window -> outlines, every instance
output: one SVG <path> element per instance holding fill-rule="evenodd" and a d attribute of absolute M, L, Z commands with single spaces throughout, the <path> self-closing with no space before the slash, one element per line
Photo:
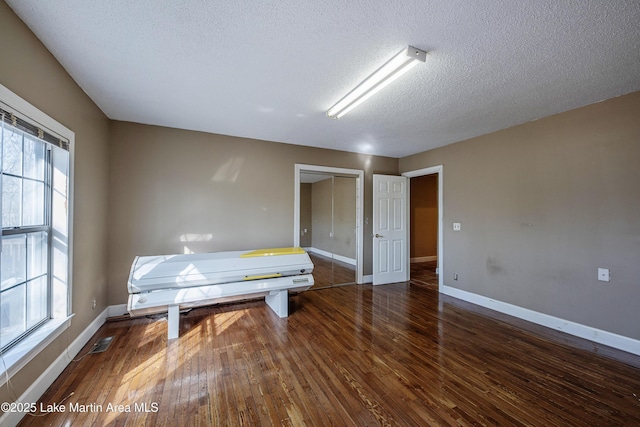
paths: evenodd
<path fill-rule="evenodd" d="M 70 325 L 71 313 L 71 223 L 72 166 L 74 133 L 0 84 L 0 221 L 2 226 L 0 264 L 0 356 L 3 362 L 0 366 L 0 385 L 23 367 L 56 337 Z"/>
<path fill-rule="evenodd" d="M 50 294 L 49 249 L 51 196 L 50 187 L 50 151 L 44 142 L 23 132 L 5 123 L 2 130 L 1 176 L 0 183 L 2 191 L 2 243 L 0 285 L 0 350 L 4 350 L 49 318 Z"/>

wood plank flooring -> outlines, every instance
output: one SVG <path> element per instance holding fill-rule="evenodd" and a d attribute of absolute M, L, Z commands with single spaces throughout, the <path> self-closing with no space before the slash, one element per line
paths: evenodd
<path fill-rule="evenodd" d="M 426 272 L 423 278 L 404 283 L 380 286 L 353 285 L 310 291 L 290 298 L 291 315 L 281 320 L 260 300 L 196 309 L 181 317 L 180 338 L 167 343 L 165 317 L 108 321 L 78 356 L 86 355 L 96 338 L 115 336 L 110 348 L 104 353 L 90 355 L 70 364 L 41 399 L 42 405 L 65 403 L 67 411 L 23 418 L 22 426 L 112 425 L 117 426 L 238 426 L 242 425 L 327 426 L 426 426 L 454 425 L 577 426 L 640 425 L 640 358 L 504 316 L 438 293 L 433 281 L 435 274 Z M 110 405 L 129 405 L 131 412 L 108 411 Z M 71 404 L 86 405 L 84 412 L 69 410 Z"/>

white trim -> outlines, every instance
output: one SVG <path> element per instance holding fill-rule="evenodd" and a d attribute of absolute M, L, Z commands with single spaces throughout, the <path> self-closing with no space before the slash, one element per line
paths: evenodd
<path fill-rule="evenodd" d="M 438 174 L 438 266 L 435 273 L 438 274 L 438 283 L 440 290 L 444 285 L 444 274 L 439 274 L 444 271 L 444 245 L 443 232 L 444 204 L 443 165 L 439 165 L 431 167 L 410 171 L 402 173 L 402 176 L 410 178 L 434 174 Z M 410 227 L 410 209 L 406 209 L 407 213 L 407 223 Z M 410 237 L 410 229 L 409 232 L 409 237 L 407 240 L 407 253 L 409 253 Z M 410 198 L 407 203 L 410 204 Z"/>
<path fill-rule="evenodd" d="M 128 304 L 120 304 L 118 305 L 113 305 L 108 307 L 108 309 L 107 318 L 120 316 L 128 314 L 127 305 Z"/>
<path fill-rule="evenodd" d="M 373 275 L 367 275 L 363 276 L 363 282 L 361 282 L 365 284 L 369 284 L 373 283 Z"/>
<path fill-rule="evenodd" d="M 305 249 L 309 252 L 318 254 L 328 258 L 332 258 L 350 265 L 356 266 L 356 259 L 350 258 L 319 249 L 312 247 Z"/>
<path fill-rule="evenodd" d="M 0 104 L 8 111 L 16 113 L 20 118 L 68 141 L 69 147 L 68 152 L 56 146 L 52 148 L 52 165 L 54 169 L 54 176 L 51 184 L 54 188 L 59 189 L 62 196 L 59 200 L 52 199 L 53 206 L 51 223 L 52 247 L 56 249 L 51 251 L 51 287 L 52 291 L 51 308 L 51 319 L 45 323 L 4 355 L 7 374 L 11 377 L 29 362 L 41 351 L 70 326 L 72 304 L 73 238 L 73 208 L 75 133 L 1 84 L 0 85 Z M 64 172 L 61 177 L 56 177 L 56 167 Z M 6 375 L 3 376 L 2 385 L 6 380 Z M 3 374 L 5 368 L 3 364 L 1 368 Z"/>
<path fill-rule="evenodd" d="M 39 376 L 19 398 L 17 402 L 30 403 L 36 403 L 44 393 L 53 383 L 77 354 L 106 321 L 107 314 L 112 307 L 107 307 L 103 312 L 99 314 L 77 338 L 66 348 L 62 352 L 50 366 Z M 16 426 L 25 415 L 23 412 L 5 412 L 0 418 L 0 426 Z"/>
<path fill-rule="evenodd" d="M 315 165 L 301 164 L 295 163 L 294 191 L 294 240 L 293 246 L 300 246 L 300 174 L 304 171 L 329 173 L 333 174 L 350 175 L 356 177 L 356 283 L 360 284 L 364 283 L 363 268 L 364 264 L 363 259 L 363 250 L 364 240 L 363 236 L 364 230 L 364 171 L 360 170 Z"/>
<path fill-rule="evenodd" d="M 415 257 L 410 259 L 411 264 L 412 263 L 427 262 L 432 261 L 436 261 L 438 260 L 438 256 L 437 255 L 435 256 L 431 256 Z"/>
<path fill-rule="evenodd" d="M 487 297 L 444 285 L 440 287 L 440 292 L 450 296 L 512 316 L 540 325 L 621 350 L 634 354 L 640 355 L 640 340 L 638 340 L 570 321 L 507 303 Z"/>
<path fill-rule="evenodd" d="M 75 133 L 11 91 L 0 83 L 0 101 L 7 106 L 9 110 L 19 114 L 22 119 L 40 127 L 44 127 L 50 133 L 68 140 L 70 144 L 75 137 Z M 71 150 L 71 145 L 69 149 Z"/>
<path fill-rule="evenodd" d="M 65 139 L 69 142 L 68 177 L 68 195 L 66 203 L 67 209 L 67 226 L 66 243 L 68 248 L 67 253 L 67 260 L 66 283 L 68 290 L 67 315 L 71 314 L 72 301 L 71 300 L 72 293 L 73 249 L 73 203 L 74 185 L 75 133 L 71 130 L 22 98 L 0 83 L 0 103 L 4 105 L 8 111 L 12 111 L 19 114 L 20 118 L 45 129 L 50 133 L 61 137 Z"/>
<path fill-rule="evenodd" d="M 51 319 L 22 340 L 2 356 L 3 362 L 0 366 L 0 386 L 4 385 L 7 381 L 7 373 L 10 379 L 34 358 L 47 346 L 70 326 L 72 315 L 64 319 Z"/>

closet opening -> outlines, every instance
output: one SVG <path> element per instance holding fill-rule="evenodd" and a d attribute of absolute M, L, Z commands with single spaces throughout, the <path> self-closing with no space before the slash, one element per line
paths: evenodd
<path fill-rule="evenodd" d="M 315 285 L 310 289 L 316 289 L 358 283 L 362 283 L 362 171 L 309 165 L 296 165 L 295 217 L 294 246 L 300 246 L 308 252 L 314 264 L 314 275 Z"/>

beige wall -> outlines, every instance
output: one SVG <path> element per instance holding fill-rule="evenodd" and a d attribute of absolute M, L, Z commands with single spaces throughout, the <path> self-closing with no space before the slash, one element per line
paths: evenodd
<path fill-rule="evenodd" d="M 421 176 L 410 179 L 410 258 L 433 257 L 438 255 L 438 178 L 436 173 L 432 175 Z"/>
<path fill-rule="evenodd" d="M 487 135 L 401 159 L 399 168 L 403 172 L 443 164 L 444 228 L 444 284 L 543 313 L 640 340 L 638 305 L 640 298 L 640 92 L 638 92 Z M 610 268 L 611 283 L 597 282 L 597 267 Z M 462 232 L 452 232 L 452 222 L 461 222 Z M 459 273 L 459 281 L 453 281 L 453 273 Z"/>
<path fill-rule="evenodd" d="M 330 234 L 332 231 L 332 198 L 333 180 L 330 175 L 326 179 L 315 182 L 311 185 L 312 193 L 312 212 L 311 214 L 313 234 L 312 243 L 313 248 L 332 253 L 332 241 Z"/>
<path fill-rule="evenodd" d="M 40 376 L 63 350 L 107 307 L 107 244 L 108 154 L 109 121 L 23 23 L 4 2 L 0 2 L 0 83 L 33 105 L 75 132 L 75 152 L 73 266 L 73 282 L 72 309 L 75 314 L 70 328 L 11 379 L 15 395 L 20 396 L 32 382 Z M 0 401 L 11 401 L 5 385 L 0 390 Z M 95 310 L 91 310 L 91 299 L 96 297 L 98 305 Z"/>
<path fill-rule="evenodd" d="M 313 235 L 312 244 L 313 248 L 355 260 L 356 256 L 356 178 L 335 176 L 312 184 L 312 213 Z"/>
<path fill-rule="evenodd" d="M 342 152 L 123 122 L 111 122 L 110 179 L 109 304 L 124 304 L 127 298 L 126 283 L 131 264 L 136 255 L 184 253 L 185 248 L 194 252 L 249 249 L 263 247 L 288 246 L 293 243 L 294 164 L 298 163 L 365 170 L 365 217 L 371 218 L 371 187 L 372 173 L 397 174 L 398 159 Z M 371 273 L 371 240 L 365 238 L 363 250 L 365 259 L 364 274 Z M 364 230 L 365 237 L 371 234 L 370 220 Z"/>
<path fill-rule="evenodd" d="M 356 259 L 356 178 L 348 177 L 335 176 L 333 184 L 334 210 L 334 226 L 333 253 L 351 259 Z"/>

